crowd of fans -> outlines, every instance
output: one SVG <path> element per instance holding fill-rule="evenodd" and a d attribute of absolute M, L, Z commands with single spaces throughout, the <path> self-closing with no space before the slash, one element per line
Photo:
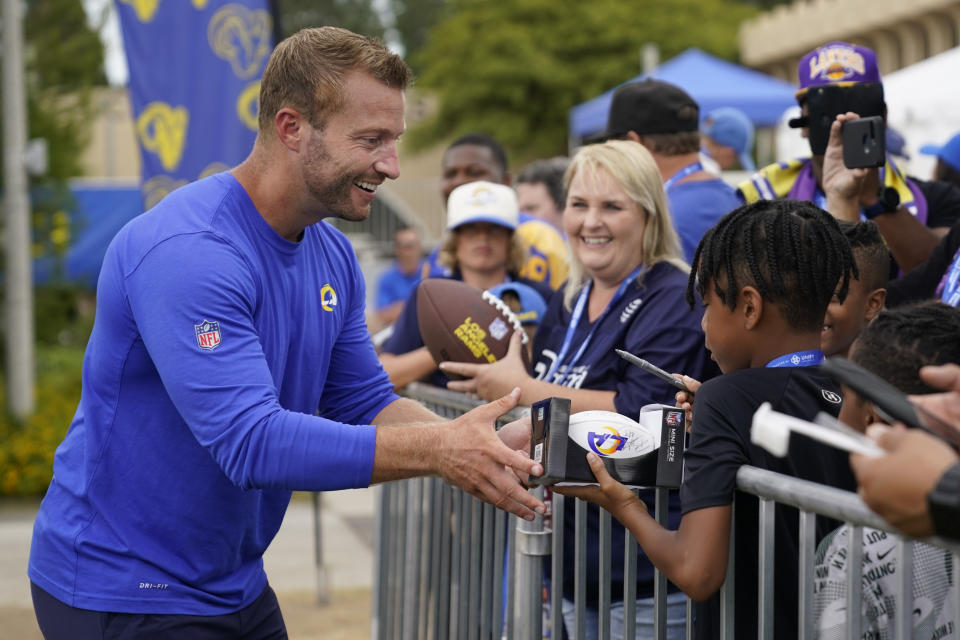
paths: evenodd
<path fill-rule="evenodd" d="M 687 408 L 690 428 L 682 490 L 670 502 L 668 527 L 659 526 L 648 507 L 651 493 L 634 493 L 611 478 L 598 458 L 588 455 L 599 485 L 562 490 L 608 510 L 640 543 L 636 590 L 637 638 L 653 637 L 653 568 L 669 577 L 667 637 L 683 638 L 685 594 L 695 601 L 694 636 L 717 638 L 720 587 L 726 574 L 731 522 L 737 525 L 736 638 L 756 636 L 757 505 L 742 495 L 733 511 L 737 469 L 744 463 L 852 491 L 906 535 L 960 538 L 960 459 L 953 447 L 926 433 L 878 424 L 882 416 L 869 401 L 835 382 L 817 366 L 827 356 L 844 356 L 889 382 L 960 430 L 960 182 L 960 134 L 943 145 L 921 148 L 938 159 L 932 180 L 909 176 L 898 166 L 891 149 L 881 167 L 849 169 L 844 163 L 842 128 L 863 115 L 886 115 L 881 78 L 873 50 L 836 41 L 809 52 L 799 63 L 797 100 L 803 115 L 792 123 L 810 140 L 811 156 L 754 170 L 752 123 L 732 107 L 701 115 L 697 103 L 680 88 L 655 79 L 623 85 L 612 96 L 607 131 L 566 157 L 532 162 L 512 181 L 503 147 L 485 134 L 464 135 L 446 150 L 441 169 L 448 220 L 442 246 L 424 261 L 423 277 L 457 277 L 480 288 L 511 292 L 513 309 L 532 313 L 533 350 L 525 367 L 518 336 L 504 360 L 491 364 L 441 363 L 438 371 L 416 331 L 414 288 L 380 357 L 396 388 L 421 378 L 492 401 L 519 387 L 523 405 L 548 397 L 567 397 L 575 411 L 602 409 L 636 417 L 644 404 L 664 402 Z M 895 610 L 893 570 L 876 581 L 866 572 L 888 555 L 896 540 L 881 531 L 863 530 L 866 604 L 861 618 L 866 637 L 888 637 L 901 616 L 913 616 L 914 638 L 940 638 L 956 624 L 950 593 L 957 588 L 946 551 L 925 545 L 914 546 L 914 612 Z M 776 458 L 750 442 L 750 417 L 762 403 L 805 420 L 824 410 L 875 439 L 888 453 L 879 459 L 847 454 L 796 435 L 785 458 Z M 846 580 L 842 561 L 849 531 L 819 522 L 815 633 L 822 638 L 847 638 Z M 797 637 L 797 587 L 797 513 L 776 510 L 775 638 Z M 598 518 L 597 506 L 589 505 L 587 638 L 596 637 Z M 690 391 L 677 394 L 670 385 L 616 357 L 614 349 L 630 351 L 683 378 Z M 622 546 L 614 545 L 612 637 L 623 637 Z M 563 592 L 569 632 L 573 587 L 573 548 L 565 549 L 571 573 L 552 580 Z M 464 214 L 476 189 L 498 194 L 490 211 Z M 737 189 L 728 186 L 718 172 L 736 168 L 753 172 Z M 473 256 L 470 242 L 484 245 Z"/>

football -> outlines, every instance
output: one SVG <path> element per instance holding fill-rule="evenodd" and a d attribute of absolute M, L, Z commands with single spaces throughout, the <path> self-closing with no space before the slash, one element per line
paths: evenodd
<path fill-rule="evenodd" d="M 496 362 L 507 354 L 511 333 L 522 328 L 520 322 L 503 301 L 493 295 L 460 281 L 446 278 L 428 278 L 420 283 L 417 292 L 417 309 L 419 329 L 424 343 L 436 363 L 448 361 L 484 364 Z"/>
<path fill-rule="evenodd" d="M 596 410 L 575 413 L 569 416 L 568 437 L 586 451 L 591 451 L 601 457 L 618 458 L 632 458 L 642 456 L 657 448 L 657 440 L 647 427 L 616 412 Z"/>

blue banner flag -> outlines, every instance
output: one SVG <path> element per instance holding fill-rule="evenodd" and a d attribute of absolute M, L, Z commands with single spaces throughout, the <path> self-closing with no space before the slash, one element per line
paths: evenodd
<path fill-rule="evenodd" d="M 152 207 L 169 192 L 189 182 L 234 166 L 246 158 L 256 137 L 260 78 L 272 49 L 273 23 L 268 0 L 116 0 L 129 70 L 129 86 L 137 139 L 142 159 L 141 188 L 146 209 Z"/>

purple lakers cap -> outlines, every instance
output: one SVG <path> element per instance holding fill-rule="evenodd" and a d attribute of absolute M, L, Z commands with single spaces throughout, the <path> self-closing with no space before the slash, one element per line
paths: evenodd
<path fill-rule="evenodd" d="M 880 83 L 881 79 L 875 52 L 868 48 L 839 41 L 835 41 L 821 46 L 804 56 L 798 66 L 799 89 L 796 97 L 802 96 L 809 87 L 832 84 L 847 85 L 857 83 Z"/>

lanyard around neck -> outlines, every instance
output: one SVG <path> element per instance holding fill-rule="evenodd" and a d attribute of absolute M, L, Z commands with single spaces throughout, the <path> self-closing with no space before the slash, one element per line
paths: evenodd
<path fill-rule="evenodd" d="M 664 191 L 668 191 L 679 181 L 692 174 L 703 170 L 703 165 L 699 160 L 682 168 L 675 173 L 663 183 Z"/>
<path fill-rule="evenodd" d="M 802 367 L 819 365 L 824 359 L 824 353 L 820 350 L 808 350 L 784 354 L 772 360 L 764 366 L 768 368 L 789 367 Z"/>
<path fill-rule="evenodd" d="M 560 351 L 544 378 L 545 381 L 550 382 L 553 375 L 564 362 L 571 347 L 574 335 L 582 317 L 593 284 L 591 279 L 584 287 L 580 294 L 573 310 Z M 573 357 L 567 365 L 567 371 L 571 370 L 580 359 L 606 315 L 621 299 L 630 285 L 645 269 L 645 265 L 640 265 L 625 279 L 621 283 L 613 297 L 597 320 Z"/>

